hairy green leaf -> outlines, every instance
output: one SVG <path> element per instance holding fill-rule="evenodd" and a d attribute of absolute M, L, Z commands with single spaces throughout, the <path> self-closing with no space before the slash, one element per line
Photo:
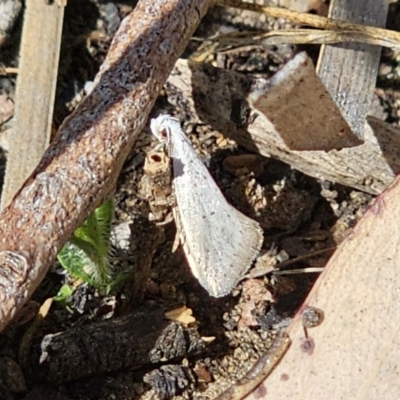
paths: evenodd
<path fill-rule="evenodd" d="M 96 209 L 80 227 L 76 229 L 72 238 L 65 245 L 58 255 L 58 259 L 61 265 L 72 275 L 84 281 L 101 290 L 105 290 L 111 284 L 113 277 L 111 266 L 108 259 L 110 244 L 111 227 L 114 210 L 114 205 L 112 200 L 108 200 Z"/>

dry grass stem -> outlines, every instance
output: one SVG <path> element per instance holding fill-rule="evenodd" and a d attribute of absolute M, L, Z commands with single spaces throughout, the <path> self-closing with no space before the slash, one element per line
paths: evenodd
<path fill-rule="evenodd" d="M 267 7 L 255 4 L 246 3 L 236 0 L 215 0 L 214 4 L 221 6 L 228 6 L 262 13 L 275 18 L 284 18 L 294 23 L 324 30 L 324 32 L 312 31 L 304 29 L 290 31 L 272 32 L 257 37 L 265 44 L 294 43 L 306 43 L 323 44 L 342 42 L 358 42 L 398 49 L 400 48 L 400 33 L 394 31 L 381 28 L 342 21 L 311 14 L 298 12 L 276 7 Z M 295 37 L 299 34 L 299 38 Z"/>

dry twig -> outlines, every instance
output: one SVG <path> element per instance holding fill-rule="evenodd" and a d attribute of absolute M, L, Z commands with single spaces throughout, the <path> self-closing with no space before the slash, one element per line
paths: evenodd
<path fill-rule="evenodd" d="M 0 67 L 0 76 L 2 76 L 12 74 L 18 74 L 18 68 L 11 67 L 7 67 L 3 68 Z"/>

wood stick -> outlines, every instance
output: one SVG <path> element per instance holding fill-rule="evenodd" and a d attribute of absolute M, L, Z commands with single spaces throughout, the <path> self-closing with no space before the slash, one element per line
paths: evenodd
<path fill-rule="evenodd" d="M 123 22 L 113 41 L 106 59 L 95 81 L 95 89 L 63 123 L 56 137 L 44 155 L 39 165 L 14 198 L 11 203 L 0 215 L 0 331 L 4 328 L 40 283 L 61 248 L 75 230 L 84 220 L 112 191 L 124 161 L 138 135 L 142 130 L 159 91 L 208 7 L 208 0 L 141 0 L 135 9 Z"/>
<path fill-rule="evenodd" d="M 64 7 L 60 7 L 56 4 L 48 4 L 43 0 L 31 0 L 27 3 L 24 18 L 24 23 L 20 49 L 20 56 L 16 92 L 16 100 L 12 138 L 9 143 L 6 171 L 1 199 L 1 208 L 5 207 L 37 165 L 49 144 L 53 113 L 63 21 Z M 38 51 L 38 43 L 41 49 Z"/>
<path fill-rule="evenodd" d="M 381 52 L 381 47 L 362 43 L 344 43 L 339 46 L 331 45 L 322 45 L 316 69 L 318 74 L 328 91 L 334 99 L 342 114 L 354 133 L 362 140 L 364 136 L 365 119 L 369 111 L 375 87 Z M 384 27 L 388 9 L 388 2 L 384 0 L 354 0 L 350 3 L 346 0 L 334 0 L 330 2 L 329 17 L 336 19 Z"/>

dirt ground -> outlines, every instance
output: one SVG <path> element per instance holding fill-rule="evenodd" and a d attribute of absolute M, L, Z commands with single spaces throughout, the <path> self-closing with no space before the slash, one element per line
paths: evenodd
<path fill-rule="evenodd" d="M 54 302 L 43 320 L 34 322 L 35 315 L 46 300 L 56 295 L 63 283 L 75 281 L 58 266 L 54 266 L 18 319 L 0 335 L 0 399 L 141 399 L 160 398 L 209 399 L 215 397 L 246 373 L 265 352 L 302 303 L 310 288 L 338 244 L 346 237 L 373 200 L 373 196 L 329 182 L 308 177 L 279 161 L 252 154 L 218 132 L 189 120 L 184 109 L 173 108 L 162 93 L 153 114 L 167 111 L 180 119 L 194 146 L 204 159 L 218 185 L 230 203 L 245 214 L 259 222 L 264 231 L 264 241 L 260 255 L 249 272 L 229 296 L 218 299 L 210 297 L 191 274 L 181 248 L 172 253 L 176 229 L 167 206 L 156 215 L 147 197 L 148 186 L 154 184 L 144 168 L 146 158 L 156 144 L 149 131 L 143 133 L 122 171 L 115 194 L 116 207 L 111 260 L 116 271 L 126 271 L 125 278 L 116 292 L 101 296 L 86 284 L 79 282 L 67 306 Z M 122 18 L 132 10 L 132 3 L 69 0 L 66 11 L 54 121 L 56 128 L 79 102 L 86 83 L 93 80 Z M 298 51 L 298 47 L 286 45 L 266 48 L 252 46 L 213 56 L 217 66 L 267 78 Z M 399 120 L 399 53 L 383 48 L 379 75 L 371 114 L 398 126 Z M 279 27 L 283 22 L 215 8 L 209 12 L 196 33 L 196 38 L 209 38 L 212 34 L 247 29 Z M 8 66 L 17 66 L 18 25 L 10 42 L 0 53 L 0 62 Z M 48 345 L 44 336 L 59 333 L 59 364 L 43 366 L 39 361 L 46 361 Z M 15 80 L 12 76 L 0 76 L 0 95 L 13 100 Z M 399 15 L 395 4 L 388 19 L 388 29 L 396 29 Z M 192 40 L 183 57 L 190 57 L 198 50 L 201 40 Z M 315 58 L 316 47 L 300 47 Z M 170 196 L 170 185 L 161 188 L 165 196 Z M 94 348 L 91 352 L 85 348 L 88 343 Z M 293 275 L 282 271 L 298 270 Z"/>

